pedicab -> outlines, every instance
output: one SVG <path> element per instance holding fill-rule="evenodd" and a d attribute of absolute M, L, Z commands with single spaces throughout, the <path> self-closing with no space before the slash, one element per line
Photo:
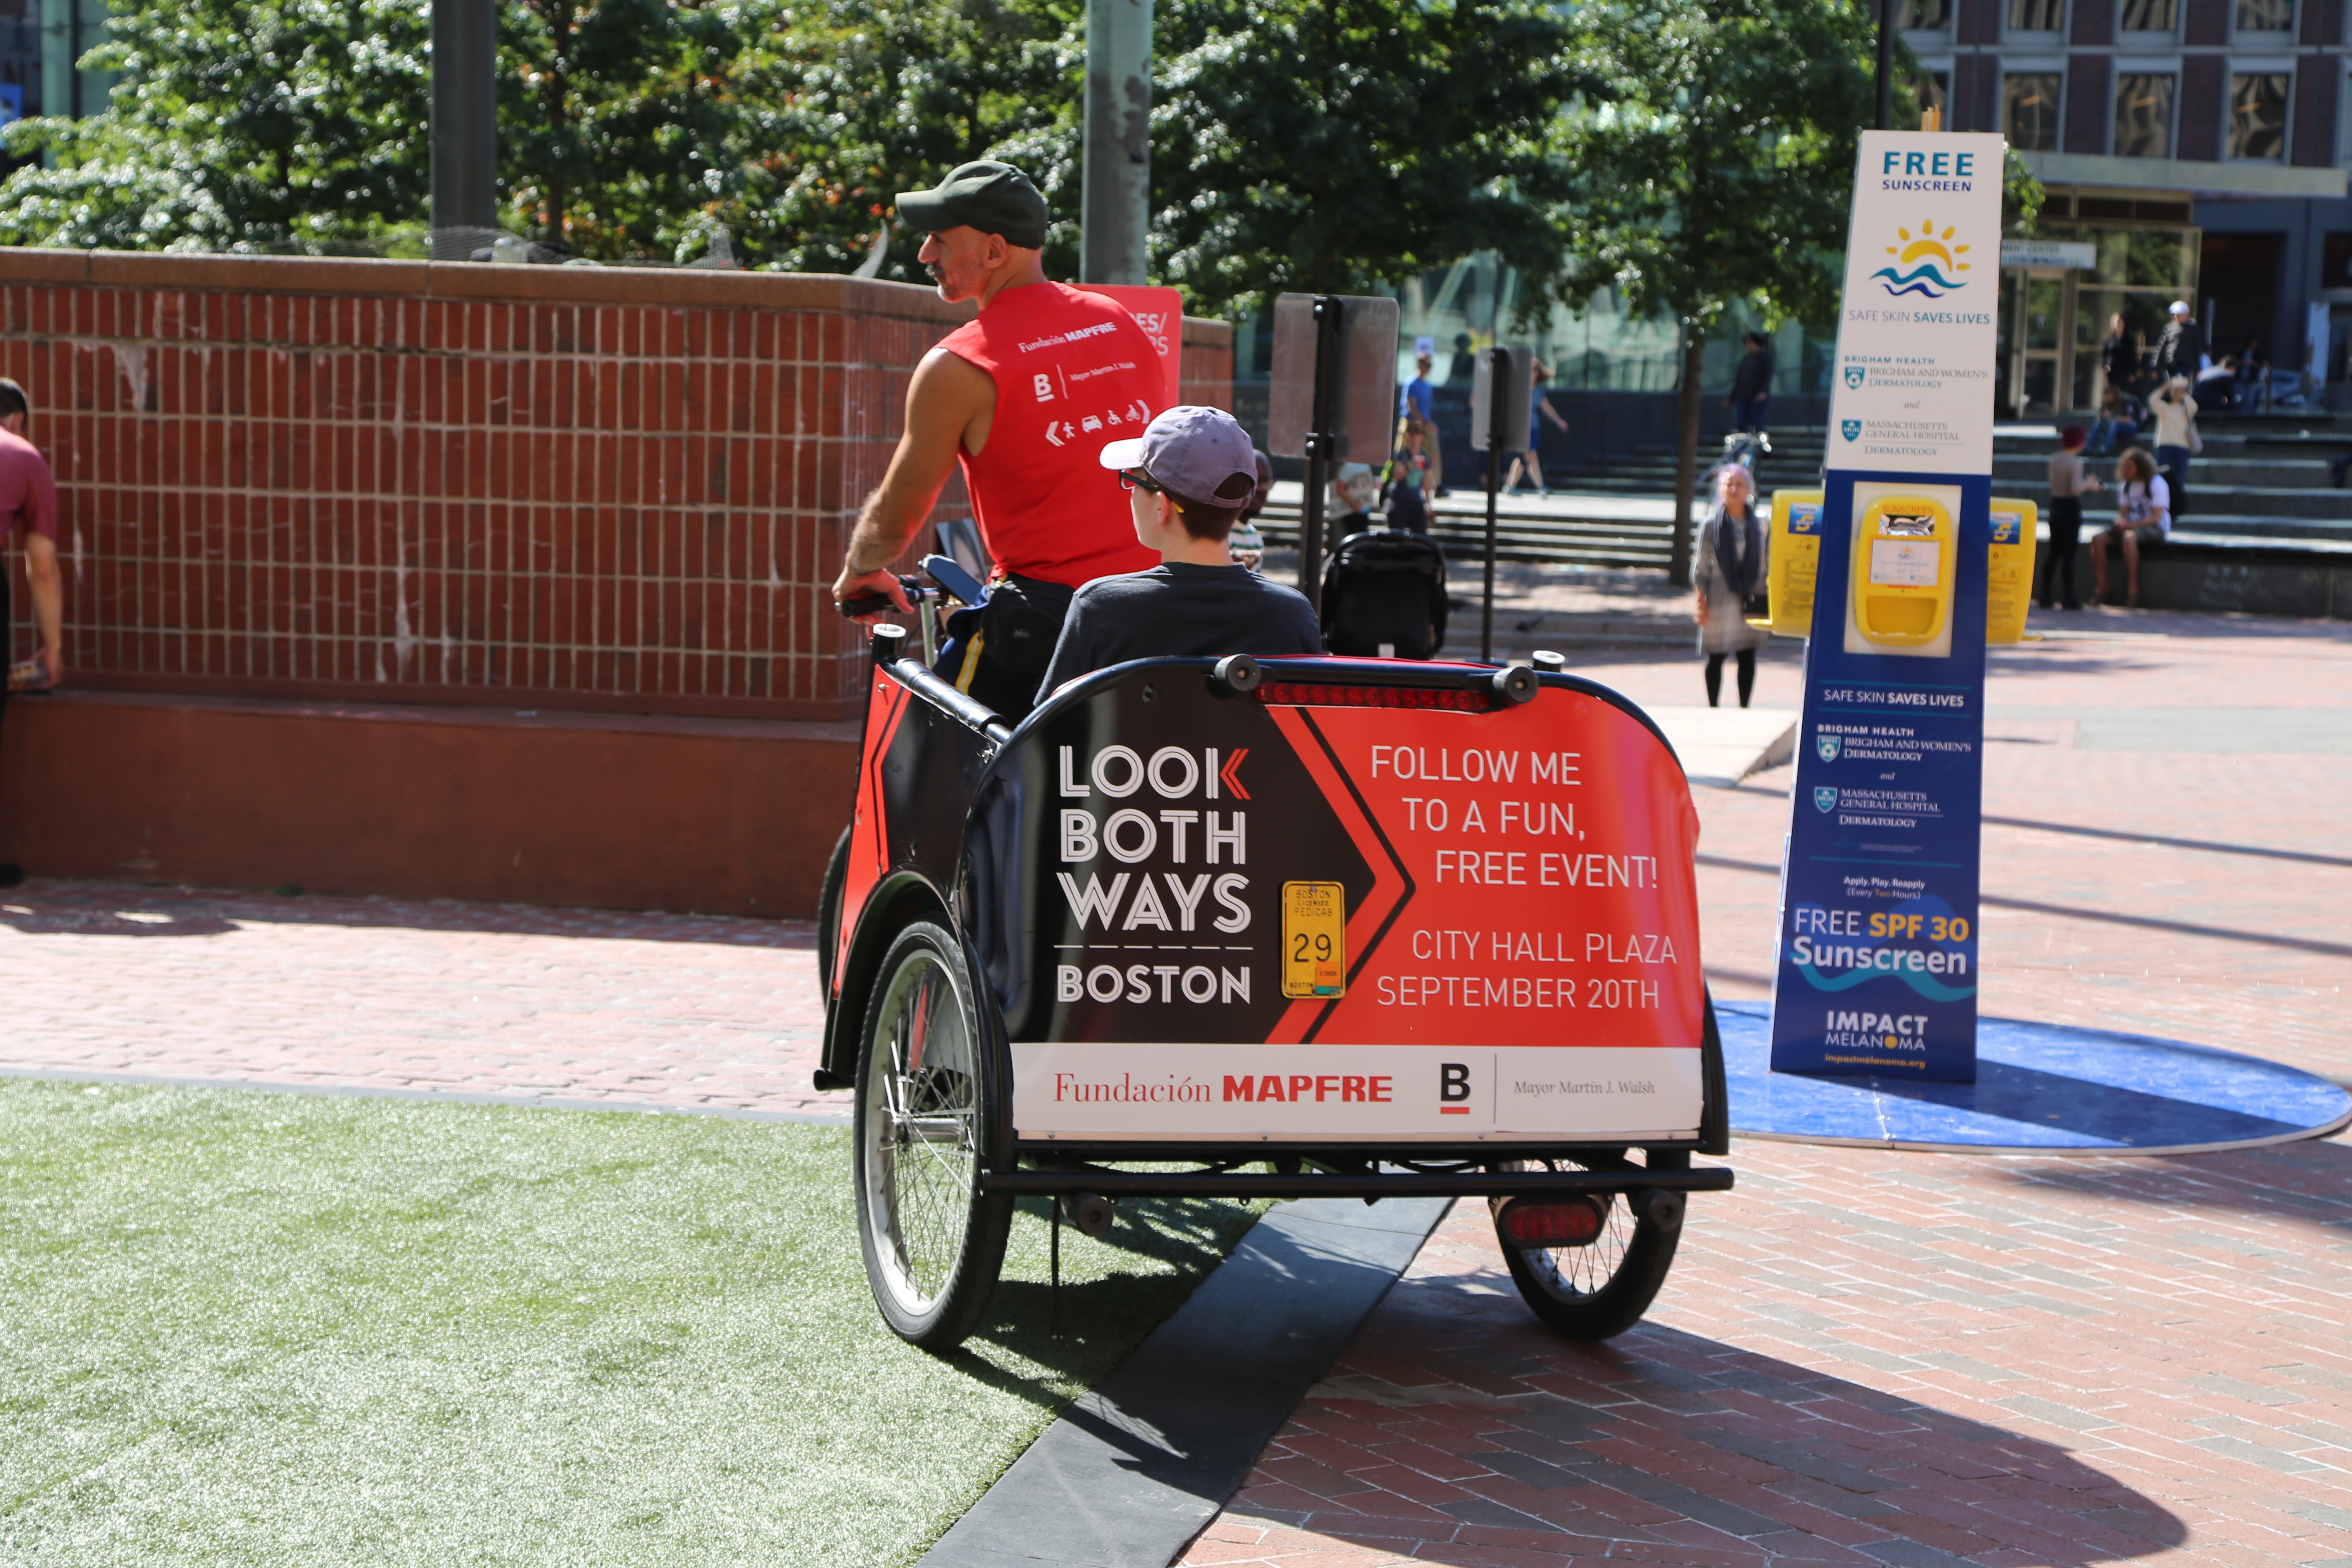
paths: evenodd
<path fill-rule="evenodd" d="M 1633 702 L 1596 683 L 1550 669 L 1368 658 L 1158 658 L 1117 665 L 1068 683 L 1013 725 L 933 675 L 902 627 L 875 626 L 854 819 L 836 846 L 823 890 L 819 954 L 827 1005 L 819 1087 L 855 1089 L 855 1197 L 866 1270 L 883 1317 L 908 1342 L 941 1351 L 971 1332 L 999 1278 L 1015 1199 L 1044 1194 L 1095 1235 L 1122 1198 L 1486 1197 L 1518 1291 L 1541 1321 L 1574 1338 L 1606 1339 L 1639 1320 L 1672 1265 L 1687 1193 L 1729 1189 L 1732 1172 L 1691 1162 L 1728 1150 L 1722 1053 L 1701 969 L 1694 862 L 1697 821 L 1682 770 L 1663 735 Z"/>

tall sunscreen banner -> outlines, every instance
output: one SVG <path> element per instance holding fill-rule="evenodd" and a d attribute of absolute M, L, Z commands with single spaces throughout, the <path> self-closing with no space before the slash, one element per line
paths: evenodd
<path fill-rule="evenodd" d="M 1959 1082 L 1974 1081 L 1984 670 L 2003 140 L 1995 134 L 1864 132 L 1852 207 L 1791 824 L 1784 852 L 1770 1064 L 1775 1070 Z"/>

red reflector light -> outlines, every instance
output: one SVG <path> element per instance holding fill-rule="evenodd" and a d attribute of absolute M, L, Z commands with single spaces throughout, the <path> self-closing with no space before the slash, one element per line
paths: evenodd
<path fill-rule="evenodd" d="M 1601 1233 L 1605 1215 L 1605 1199 L 1576 1197 L 1558 1200 L 1518 1199 L 1502 1209 L 1497 1225 L 1505 1243 L 1517 1247 L 1556 1247 L 1589 1246 Z"/>
<path fill-rule="evenodd" d="M 1256 688 L 1257 700 L 1265 704 L 1387 708 L 1486 712 L 1493 704 L 1485 692 L 1459 689 L 1269 682 Z"/>

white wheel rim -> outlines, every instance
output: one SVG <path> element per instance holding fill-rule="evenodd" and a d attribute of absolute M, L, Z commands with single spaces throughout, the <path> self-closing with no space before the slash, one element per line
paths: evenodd
<path fill-rule="evenodd" d="M 920 951 L 909 954 L 890 977 L 868 1052 L 867 1108 L 863 1129 L 867 1215 L 881 1281 L 896 1303 L 910 1316 L 929 1312 L 946 1291 L 963 1253 L 979 1163 L 978 1076 L 971 1027 L 951 973 L 937 953 Z"/>

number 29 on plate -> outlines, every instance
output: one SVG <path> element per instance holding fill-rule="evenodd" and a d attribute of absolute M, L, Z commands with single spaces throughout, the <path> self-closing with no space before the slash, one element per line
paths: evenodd
<path fill-rule="evenodd" d="M 1344 892 L 1340 883 L 1321 881 L 1288 881 L 1283 885 L 1283 946 L 1281 970 L 1283 995 L 1293 998 L 1339 998 L 1345 992 Z"/>

